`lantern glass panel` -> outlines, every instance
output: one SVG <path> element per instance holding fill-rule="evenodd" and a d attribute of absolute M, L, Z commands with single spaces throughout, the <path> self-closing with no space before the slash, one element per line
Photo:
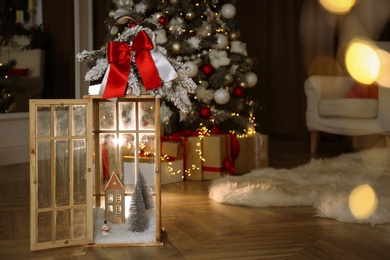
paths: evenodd
<path fill-rule="evenodd" d="M 54 135 L 57 136 L 68 136 L 69 126 L 69 106 L 65 105 L 58 105 L 54 107 L 55 111 L 54 116 L 54 131 L 55 129 Z"/>
<path fill-rule="evenodd" d="M 74 212 L 74 217 L 73 221 L 75 229 L 74 230 L 74 234 L 75 239 L 83 239 L 87 237 L 87 225 L 84 223 L 87 223 L 87 211 L 84 209 L 75 209 Z"/>
<path fill-rule="evenodd" d="M 135 130 L 135 120 L 136 116 L 135 111 L 135 103 L 131 102 L 118 102 L 119 116 L 119 130 Z"/>
<path fill-rule="evenodd" d="M 155 129 L 155 103 L 153 102 L 146 101 L 142 102 L 139 102 L 139 124 L 140 130 L 151 130 Z"/>
<path fill-rule="evenodd" d="M 115 133 L 100 133 L 99 135 L 100 167 L 101 176 L 99 177 L 101 182 L 103 183 L 108 181 L 112 172 L 117 170 L 117 164 L 116 166 L 117 156 L 117 146 L 118 140 Z M 103 189 L 103 185 L 102 186 Z"/>
<path fill-rule="evenodd" d="M 112 102 L 106 101 L 104 102 L 99 102 L 99 119 L 98 117 L 99 123 L 99 129 L 104 130 L 112 130 L 116 129 L 116 102 Z"/>
<path fill-rule="evenodd" d="M 39 212 L 38 215 L 37 231 L 38 242 L 41 243 L 48 242 L 52 241 L 52 231 L 51 233 L 52 227 L 52 212 Z"/>
<path fill-rule="evenodd" d="M 85 105 L 77 105 L 73 106 L 73 112 L 72 114 L 73 118 L 72 123 L 73 121 L 72 130 L 72 135 L 76 136 L 85 135 L 86 133 L 86 109 Z"/>
<path fill-rule="evenodd" d="M 84 138 L 79 140 L 73 140 L 73 172 L 74 176 L 73 181 L 73 203 L 76 205 L 81 204 L 85 204 L 87 195 L 86 192 L 86 186 L 87 174 L 85 166 L 87 162 L 86 141 Z"/>
<path fill-rule="evenodd" d="M 51 123 L 50 110 L 51 110 L 50 106 L 46 105 L 36 106 L 36 133 L 37 137 L 47 137 L 51 135 Z"/>
<path fill-rule="evenodd" d="M 69 183 L 70 179 L 69 174 L 69 156 L 68 151 L 69 153 L 68 140 L 61 140 L 59 141 L 55 141 L 55 147 L 56 155 L 55 159 L 56 169 L 55 174 L 56 172 L 56 177 L 55 181 L 56 185 L 56 206 L 64 206 L 69 205 Z"/>
<path fill-rule="evenodd" d="M 66 210 L 60 210 L 56 212 L 56 239 L 59 240 L 65 240 L 70 238 L 70 210 L 68 209 Z"/>
<path fill-rule="evenodd" d="M 38 208 L 42 208 L 51 207 L 52 203 L 51 198 L 52 191 L 51 187 L 51 159 L 50 161 L 51 153 L 51 142 L 47 140 L 37 141 L 37 161 L 38 183 Z"/>

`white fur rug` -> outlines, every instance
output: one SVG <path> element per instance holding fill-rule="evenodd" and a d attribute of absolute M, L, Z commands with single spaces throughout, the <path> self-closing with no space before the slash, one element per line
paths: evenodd
<path fill-rule="evenodd" d="M 330 159 L 314 159 L 308 164 L 291 169 L 279 169 L 267 168 L 255 170 L 242 176 L 227 176 L 213 180 L 209 188 L 209 197 L 219 203 L 257 207 L 286 206 L 295 206 L 312 205 L 317 211 L 316 216 L 331 218 L 344 222 L 359 223 L 381 224 L 390 222 L 390 148 L 376 148 L 354 153 L 346 154 Z M 351 192 L 357 187 L 364 184 L 368 184 L 374 192 L 377 202 L 376 207 L 371 215 L 353 215 L 356 211 L 348 205 L 356 205 L 356 199 L 350 196 Z M 367 202 L 369 195 L 365 195 L 357 201 Z"/>

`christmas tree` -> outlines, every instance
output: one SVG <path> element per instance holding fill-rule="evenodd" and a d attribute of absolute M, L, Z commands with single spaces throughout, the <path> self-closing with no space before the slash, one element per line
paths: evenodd
<path fill-rule="evenodd" d="M 215 125 L 225 133 L 230 132 L 242 134 L 253 132 L 256 125 L 253 117 L 255 104 L 250 98 L 250 89 L 257 84 L 257 76 L 252 71 L 256 61 L 248 55 L 245 42 L 240 41 L 240 33 L 235 17 L 236 9 L 234 0 L 108 0 L 108 7 L 109 15 L 105 22 L 108 29 L 107 42 L 111 41 L 129 28 L 140 25 L 153 31 L 157 45 L 162 47 L 167 51 L 167 55 L 176 61 L 183 63 L 187 70 L 187 75 L 192 78 L 197 85 L 195 91 L 189 91 L 190 110 L 186 111 L 178 109 L 169 102 L 162 102 L 161 114 L 164 131 L 167 134 L 187 129 L 195 130 L 205 127 L 210 130 Z"/>

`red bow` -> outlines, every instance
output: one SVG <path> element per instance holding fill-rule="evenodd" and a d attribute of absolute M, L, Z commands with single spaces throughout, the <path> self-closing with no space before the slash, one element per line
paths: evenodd
<path fill-rule="evenodd" d="M 105 89 L 102 98 L 109 98 L 120 97 L 125 94 L 127 85 L 128 77 L 130 73 L 131 53 L 132 50 L 135 54 L 135 62 L 146 90 L 150 90 L 161 86 L 161 81 L 155 64 L 150 52 L 154 47 L 152 42 L 145 31 L 140 31 L 133 40 L 133 44 L 130 46 L 125 42 L 112 41 L 108 43 L 107 54 L 108 63 L 110 63 L 109 72 Z"/>
<path fill-rule="evenodd" d="M 238 156 L 240 151 L 240 147 L 237 138 L 235 134 L 230 134 L 230 142 L 231 156 L 229 156 L 228 151 L 228 145 L 227 136 L 226 139 L 226 156 L 224 162 L 224 167 L 227 172 L 233 175 L 236 175 L 236 171 L 235 162 Z M 217 135 L 221 135 L 222 131 L 215 125 L 214 125 L 211 131 L 211 133 Z"/>

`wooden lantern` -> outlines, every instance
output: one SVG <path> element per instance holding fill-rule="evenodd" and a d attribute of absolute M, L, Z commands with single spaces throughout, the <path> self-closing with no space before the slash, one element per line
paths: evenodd
<path fill-rule="evenodd" d="M 126 233 L 125 237 L 133 237 L 132 241 L 124 239 L 120 244 L 130 245 L 149 244 L 162 245 L 161 226 L 161 197 L 159 168 L 160 158 L 160 99 L 147 95 L 138 97 L 126 95 L 115 102 L 104 100 L 97 96 L 87 96 L 83 99 L 73 100 L 30 100 L 30 131 L 31 223 L 31 250 L 35 250 L 77 245 L 118 245 L 118 242 L 112 243 L 110 239 L 114 239 L 120 233 Z M 106 220 L 108 196 L 119 203 L 122 198 L 125 204 L 115 204 L 110 210 L 131 214 L 129 210 L 135 201 L 131 200 L 141 171 L 152 195 L 155 208 L 147 211 L 148 230 L 129 235 L 128 222 L 132 216 L 126 216 L 124 222 L 119 220 L 118 216 L 114 217 L 114 221 L 107 221 L 110 228 L 108 237 L 102 234 L 102 226 Z M 124 198 L 110 189 L 118 184 L 123 187 Z M 114 186 L 109 183 L 114 177 L 119 179 Z"/>

